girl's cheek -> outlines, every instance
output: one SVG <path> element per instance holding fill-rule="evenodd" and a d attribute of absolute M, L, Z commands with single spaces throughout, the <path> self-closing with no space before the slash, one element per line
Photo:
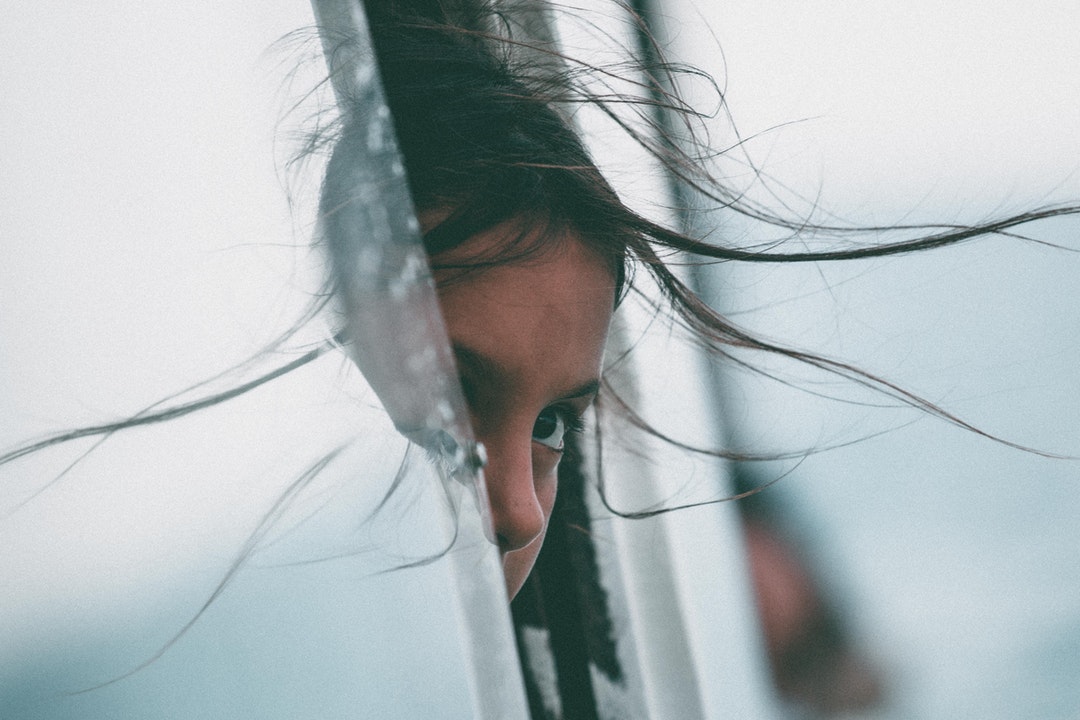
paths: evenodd
<path fill-rule="evenodd" d="M 557 488 L 557 474 L 558 464 L 561 457 L 558 453 L 552 452 L 548 449 L 534 450 L 534 489 L 537 500 L 543 511 L 545 518 L 550 518 L 555 500 Z"/>

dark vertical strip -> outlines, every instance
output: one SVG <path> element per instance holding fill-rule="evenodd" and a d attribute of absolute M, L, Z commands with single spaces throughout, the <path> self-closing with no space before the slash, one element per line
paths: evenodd
<path fill-rule="evenodd" d="M 630 0 L 629 5 L 640 21 L 635 34 L 637 55 L 646 69 L 654 76 L 655 85 L 651 86 L 652 98 L 656 103 L 651 110 L 653 122 L 662 130 L 660 142 L 673 142 L 672 138 L 678 137 L 673 131 L 671 113 L 663 111 L 662 106 L 665 101 L 664 92 L 671 88 L 664 88 L 659 85 L 665 77 L 657 68 L 660 62 L 656 47 L 657 37 L 652 29 L 655 4 L 652 0 Z M 678 220 L 680 232 L 690 233 L 692 223 L 691 210 L 693 206 L 688 188 L 670 172 L 664 172 L 665 183 L 672 200 L 672 204 L 679 216 Z M 691 272 L 696 271 L 696 266 L 691 265 Z"/>
<path fill-rule="evenodd" d="M 574 440 L 568 439 L 567 455 L 559 469 L 559 492 L 543 549 L 537 563 L 535 573 L 548 625 L 565 720 L 596 720 L 597 713 L 589 666 L 590 646 L 586 623 L 587 611 L 582 602 L 583 597 L 588 597 L 581 586 L 589 579 L 581 576 L 579 569 L 582 564 L 574 555 L 580 555 L 583 545 L 592 548 L 586 536 L 581 536 L 576 524 L 584 514 L 581 503 L 584 478 Z"/>
<path fill-rule="evenodd" d="M 560 468 L 559 511 L 559 524 L 566 550 L 565 565 L 551 570 L 550 575 L 557 580 L 556 571 L 561 570 L 568 577 L 567 590 L 574 593 L 584 640 L 590 662 L 613 683 L 623 682 L 623 672 L 617 658 L 613 627 L 610 617 L 607 595 L 600 583 L 599 569 L 591 532 L 591 520 L 585 500 L 585 490 L 588 480 L 578 450 L 578 438 L 569 440 L 568 461 Z M 544 586 L 552 585 L 550 580 Z"/>
<path fill-rule="evenodd" d="M 556 677 L 556 689 L 560 697 L 564 720 L 592 720 L 598 718 L 592 671 L 600 672 L 615 685 L 623 681 L 623 672 L 617 658 L 615 638 L 608 608 L 607 596 L 600 583 L 598 567 L 590 530 L 591 522 L 585 502 L 586 477 L 575 438 L 568 440 L 567 454 L 559 470 L 559 492 L 544 546 L 530 580 L 512 605 L 523 657 L 522 662 L 534 720 L 550 717 L 537 698 L 532 697 L 543 678 L 532 677 L 528 653 L 539 651 L 534 647 L 525 648 L 520 642 L 521 628 L 527 626 L 547 630 Z"/>
<path fill-rule="evenodd" d="M 548 634 L 547 625 L 538 584 L 533 574 L 527 581 L 511 604 L 511 608 L 521 667 L 524 681 L 531 720 L 562 720 L 545 706 L 542 698 L 547 694 L 557 693 L 557 687 L 540 687 L 552 682 L 555 678 L 537 677 L 535 667 L 553 663 L 549 648 L 530 646 L 525 643 L 523 631 L 527 628 L 535 629 Z M 535 657 L 535 653 L 544 653 L 549 656 L 545 658 Z"/>

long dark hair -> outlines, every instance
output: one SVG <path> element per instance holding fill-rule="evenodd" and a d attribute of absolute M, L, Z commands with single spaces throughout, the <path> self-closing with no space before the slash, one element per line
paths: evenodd
<path fill-rule="evenodd" d="M 1080 214 L 1080 204 L 1045 206 L 973 225 L 929 225 L 874 227 L 820 224 L 763 206 L 728 188 L 701 160 L 712 151 L 693 133 L 694 120 L 706 115 L 686 103 L 675 89 L 681 76 L 712 80 L 696 69 L 668 62 L 637 14 L 628 13 L 644 42 L 617 65 L 602 68 L 564 55 L 553 44 L 523 31 L 510 15 L 487 3 L 440 0 L 398 0 L 369 3 L 367 9 L 376 54 L 415 206 L 422 212 L 440 212 L 440 220 L 424 234 L 425 250 L 438 268 L 440 256 L 482 231 L 512 220 L 524 229 L 497 253 L 455 269 L 468 273 L 524 259 L 569 227 L 610 264 L 622 296 L 634 289 L 635 271 L 648 273 L 662 293 L 655 306 L 670 313 L 701 346 L 717 357 L 753 368 L 736 350 L 778 354 L 874 389 L 935 416 L 1005 444 L 1042 455 L 1053 455 L 993 436 L 930 401 L 852 364 L 765 340 L 743 330 L 708 305 L 671 267 L 671 256 L 681 263 L 745 262 L 784 263 L 834 261 L 910 253 L 959 243 L 990 235 L 1015 235 L 1016 227 L 1055 216 Z M 571 119 L 576 107 L 588 105 L 608 115 L 698 202 L 749 217 L 797 238 L 844 240 L 822 250 L 788 250 L 785 244 L 742 247 L 697 237 L 646 218 L 622 201 L 591 159 Z M 176 395 L 123 420 L 69 430 L 0 453 L 0 465 L 56 444 L 87 437 L 104 437 L 126 428 L 171 420 L 243 394 L 316 359 L 334 346 L 330 342 L 237 387 L 178 403 Z M 363 115 L 373 109 L 346 103 L 335 121 L 321 123 L 302 146 L 300 157 L 333 147 L 322 189 L 323 241 L 334 243 L 333 209 L 350 190 L 339 182 L 350 144 L 362 141 Z M 610 388 L 605 388 L 606 404 L 645 428 L 648 424 Z M 607 95 L 589 81 L 629 77 L 631 90 Z M 318 309 L 335 296 L 342 268 L 331 267 Z M 901 240 L 852 244 L 851 238 L 873 238 L 892 231 L 906 234 Z M 741 459 L 756 459 L 752 454 L 683 446 L 692 450 Z M 679 438 L 662 438 L 680 446 Z"/>
<path fill-rule="evenodd" d="M 513 18 L 476 2 L 464 13 L 460 3 L 418 2 L 375 3 L 369 9 L 376 51 L 416 205 L 422 211 L 449 208 L 453 211 L 423 237 L 428 254 L 434 259 L 479 232 L 515 218 L 531 226 L 571 227 L 594 250 L 611 261 L 623 293 L 633 289 L 634 270 L 648 272 L 662 294 L 656 309 L 670 312 L 698 343 L 714 355 L 746 365 L 732 350 L 749 350 L 780 355 L 871 388 L 963 428 L 1014 447 L 1022 446 L 989 434 L 929 400 L 854 365 L 756 337 L 713 310 L 671 267 L 668 258 L 677 257 L 679 264 L 724 262 L 789 263 L 850 260 L 915 252 L 956 244 L 990 235 L 1015 235 L 1015 227 L 1039 220 L 1080 212 L 1076 205 L 1047 206 L 973 225 L 919 225 L 874 227 L 816 223 L 763 206 L 728 188 L 702 160 L 712 152 L 694 133 L 695 122 L 706 114 L 686 104 L 675 90 L 681 77 L 713 81 L 696 69 L 667 61 L 642 18 L 627 8 L 639 42 L 616 67 L 596 67 L 559 53 L 554 45 L 520 27 Z M 789 250 L 786 244 L 743 247 L 723 243 L 724 238 L 706 240 L 650 220 L 624 203 L 600 173 L 572 125 L 575 107 L 599 107 L 640 144 L 696 203 L 737 213 L 785 232 L 795 240 L 836 241 L 821 251 Z M 553 231 L 528 244 L 508 241 L 499 257 L 484 257 L 476 266 L 514 262 L 540 248 Z M 596 77 L 631 78 L 631 91 L 604 97 L 595 89 Z M 346 108 L 338 148 L 363 124 L 347 119 L 370 109 Z M 648 424 L 607 387 L 608 403 L 642 427 Z M 323 197 L 337 196 L 332 158 Z M 720 450 L 708 451 L 744 461 L 754 456 Z M 899 234 L 904 237 L 875 243 L 866 239 Z"/>

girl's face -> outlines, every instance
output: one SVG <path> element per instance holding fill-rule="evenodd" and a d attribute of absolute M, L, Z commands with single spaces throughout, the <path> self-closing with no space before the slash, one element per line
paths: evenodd
<path fill-rule="evenodd" d="M 445 282 L 446 272 L 435 271 L 441 308 L 455 356 L 476 437 L 486 447 L 488 462 L 485 472 L 493 520 L 510 598 L 518 592 L 533 566 L 542 543 L 555 498 L 557 467 L 562 455 L 565 435 L 573 430 L 597 394 L 606 337 L 614 306 L 614 278 L 608 266 L 572 234 L 566 234 L 547 251 L 527 260 L 485 269 Z M 435 267 L 484 254 L 506 240 L 507 228 L 496 228 L 477 236 L 462 246 L 434 258 Z"/>

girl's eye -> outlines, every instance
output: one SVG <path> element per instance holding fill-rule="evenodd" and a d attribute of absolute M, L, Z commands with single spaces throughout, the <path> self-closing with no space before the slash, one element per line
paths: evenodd
<path fill-rule="evenodd" d="M 532 439 L 537 442 L 554 450 L 563 450 L 564 437 L 567 431 L 567 423 L 562 412 L 555 408 L 546 408 L 539 415 L 534 425 L 532 433 Z"/>

